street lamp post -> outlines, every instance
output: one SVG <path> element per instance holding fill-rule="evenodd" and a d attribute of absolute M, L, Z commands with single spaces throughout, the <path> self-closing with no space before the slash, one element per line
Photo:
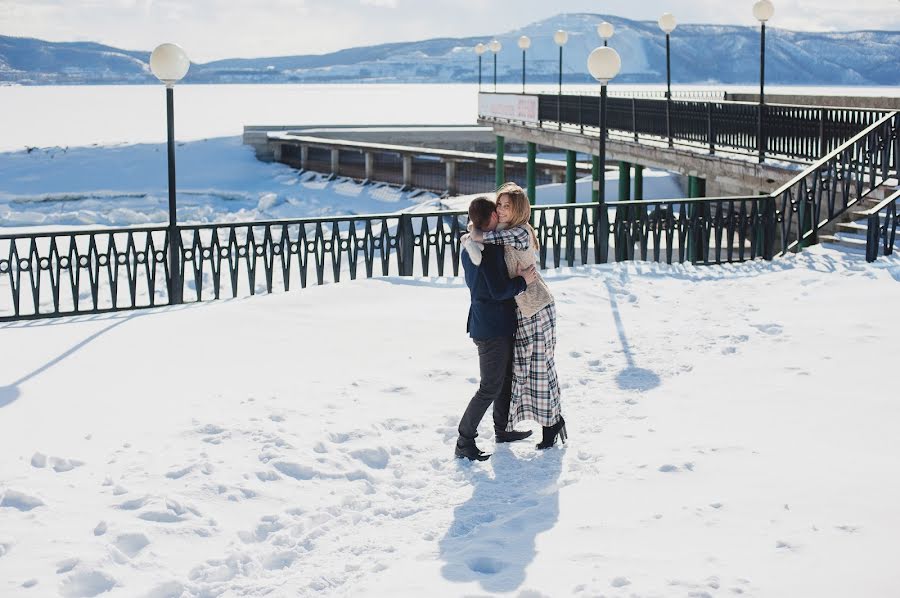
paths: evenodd
<path fill-rule="evenodd" d="M 761 22 L 760 55 L 760 90 L 759 103 L 758 136 L 757 140 L 758 146 L 758 155 L 760 163 L 764 162 L 766 141 L 765 139 L 764 120 L 765 103 L 764 94 L 765 66 L 765 41 L 766 23 L 774 14 L 774 4 L 769 0 L 758 0 L 753 7 L 753 16 Z"/>
<path fill-rule="evenodd" d="M 497 55 L 502 47 L 500 40 L 495 39 L 490 42 L 489 47 L 493 54 L 493 83 L 494 91 L 496 94 L 497 88 Z"/>
<path fill-rule="evenodd" d="M 600 38 L 603 39 L 603 43 L 604 47 L 608 47 L 608 40 L 613 36 L 614 32 L 614 27 L 610 22 L 602 21 L 597 27 L 597 32 Z"/>
<path fill-rule="evenodd" d="M 526 50 L 531 46 L 531 39 L 527 36 L 524 35 L 519 38 L 518 43 L 519 48 L 522 50 L 522 93 L 525 94 L 526 74 Z"/>
<path fill-rule="evenodd" d="M 666 74 L 667 80 L 666 103 L 666 127 L 669 147 L 673 146 L 672 132 L 671 127 L 671 77 L 670 54 L 670 34 L 676 28 L 677 24 L 675 17 L 670 13 L 664 13 L 658 20 L 659 27 L 666 35 Z"/>
<path fill-rule="evenodd" d="M 605 201 L 605 161 L 607 128 L 606 123 L 607 84 L 618 74 L 621 68 L 621 59 L 618 53 L 607 45 L 593 50 L 588 58 L 587 65 L 590 73 L 601 85 L 599 120 L 599 146 L 598 199 L 599 204 L 595 229 L 598 235 L 596 240 L 600 242 L 602 263 L 606 261 L 606 257 L 608 233 L 608 216 Z"/>
<path fill-rule="evenodd" d="M 186 75 L 190 66 L 190 61 L 183 49 L 176 44 L 163 43 L 152 52 L 150 59 L 150 66 L 153 73 L 166 87 L 167 109 L 168 182 L 168 208 L 169 212 L 168 235 L 169 239 L 168 250 L 169 273 L 167 290 L 170 304 L 180 304 L 182 300 L 182 283 L 180 261 L 181 238 L 177 225 L 176 207 L 177 209 L 176 192 L 174 130 L 174 85 Z"/>
<path fill-rule="evenodd" d="M 487 51 L 487 46 L 483 43 L 478 43 L 475 47 L 475 51 L 478 57 L 478 89 L 480 93 L 482 86 L 482 55 Z"/>
<path fill-rule="evenodd" d="M 568 40 L 568 33 L 563 30 L 557 30 L 554 34 L 554 41 L 559 47 L 559 71 L 558 88 L 557 115 L 558 127 L 561 131 L 561 106 L 562 84 L 563 52 L 563 48 Z"/>

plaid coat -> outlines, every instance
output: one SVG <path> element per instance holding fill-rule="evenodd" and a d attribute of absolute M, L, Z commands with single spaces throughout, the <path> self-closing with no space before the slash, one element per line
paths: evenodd
<path fill-rule="evenodd" d="M 560 392 L 554 357 L 556 341 L 556 305 L 552 302 L 530 317 L 524 317 L 521 309 L 517 309 L 517 328 L 515 337 L 512 388 L 509 420 L 507 430 L 511 431 L 518 422 L 531 419 L 544 426 L 550 426 L 556 423 L 561 415 L 560 404 Z M 530 233 L 522 226 L 500 231 L 488 231 L 484 233 L 484 242 L 506 245 L 506 250 L 532 250 Z"/>

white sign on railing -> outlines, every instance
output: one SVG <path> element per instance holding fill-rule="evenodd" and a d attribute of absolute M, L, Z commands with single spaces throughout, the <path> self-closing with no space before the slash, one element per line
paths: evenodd
<path fill-rule="evenodd" d="M 478 103 L 478 113 L 480 117 L 499 118 L 517 121 L 538 122 L 538 96 L 504 94 L 486 94 L 480 93 Z"/>

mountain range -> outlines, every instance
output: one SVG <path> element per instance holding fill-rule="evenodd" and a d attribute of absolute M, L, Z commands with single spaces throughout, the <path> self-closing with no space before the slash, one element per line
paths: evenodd
<path fill-rule="evenodd" d="M 185 83 L 470 83 L 477 80 L 477 59 L 473 46 L 490 38 L 443 38 L 352 48 L 326 54 L 221 60 L 192 65 Z M 560 15 L 496 36 L 503 46 L 497 57 L 497 76 L 500 83 L 520 82 L 522 54 L 516 43 L 520 35 L 528 35 L 533 42 L 527 54 L 527 82 L 557 82 L 559 50 L 552 40 L 556 29 L 569 31 L 569 40 L 563 51 L 563 79 L 570 83 L 590 83 L 585 60 L 592 49 L 602 44 L 595 26 L 606 19 L 617 29 L 610 43 L 622 56 L 622 69 L 616 83 L 659 83 L 665 81 L 665 37 L 655 22 L 637 21 L 606 15 L 577 13 Z M 900 31 L 817 32 L 792 31 L 769 27 L 766 36 L 766 77 L 767 83 L 809 85 L 900 85 Z M 36 39 L 0 36 L 0 84 L 43 85 L 95 84 L 144 84 L 157 83 L 149 68 L 149 52 L 124 50 L 91 42 L 49 42 Z M 672 78 L 675 83 L 751 84 L 759 80 L 759 29 L 752 26 L 680 25 L 671 35 Z M 488 51 L 483 58 L 483 81 L 488 84 L 493 78 L 493 55 Z"/>

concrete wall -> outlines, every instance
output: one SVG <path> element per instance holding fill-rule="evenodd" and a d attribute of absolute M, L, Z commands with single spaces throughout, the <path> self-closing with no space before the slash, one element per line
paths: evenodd
<path fill-rule="evenodd" d="M 298 134 L 325 138 L 385 144 L 476 152 L 494 153 L 496 140 L 493 129 L 484 126 L 424 125 L 382 126 L 334 126 L 330 125 L 314 126 L 251 126 L 244 126 L 243 143 L 254 147 L 258 158 L 265 161 L 274 161 L 274 148 L 268 143 L 267 134 L 271 132 L 294 132 Z M 514 142 L 506 147 L 508 153 L 525 153 L 526 149 L 524 144 Z"/>

